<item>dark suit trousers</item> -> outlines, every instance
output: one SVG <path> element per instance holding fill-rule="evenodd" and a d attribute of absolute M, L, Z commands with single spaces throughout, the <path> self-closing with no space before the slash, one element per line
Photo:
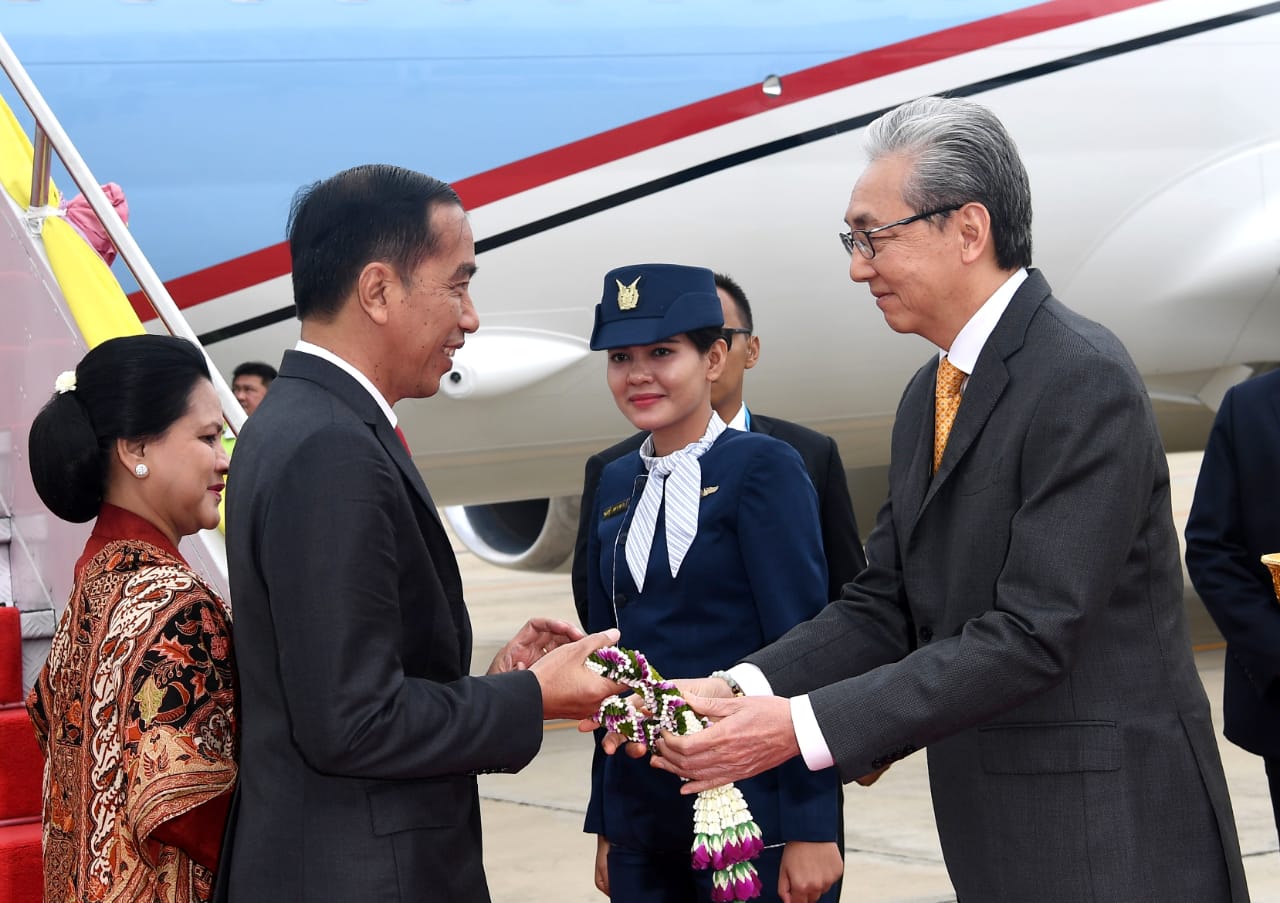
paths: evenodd
<path fill-rule="evenodd" d="M 1277 826 L 1278 834 L 1280 834 L 1280 757 L 1263 756 L 1263 758 L 1268 779 L 1270 794 L 1273 807 L 1273 815 Z"/>

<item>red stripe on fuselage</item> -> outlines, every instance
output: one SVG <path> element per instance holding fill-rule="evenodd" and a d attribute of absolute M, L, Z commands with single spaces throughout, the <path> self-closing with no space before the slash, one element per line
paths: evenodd
<path fill-rule="evenodd" d="M 882 47 L 783 76 L 783 95 L 770 98 L 756 84 L 643 119 L 459 180 L 452 185 L 470 210 L 597 166 L 789 104 L 877 78 L 1024 37 L 1156 2 L 1152 0 L 1051 0 L 1047 2 Z M 283 242 L 171 280 L 166 285 L 179 308 L 186 308 L 288 274 L 290 266 L 287 244 Z M 141 291 L 129 296 L 142 320 L 154 317 Z"/>

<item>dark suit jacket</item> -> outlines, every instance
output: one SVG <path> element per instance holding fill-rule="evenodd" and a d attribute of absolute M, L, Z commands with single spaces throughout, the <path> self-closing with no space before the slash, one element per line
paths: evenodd
<path fill-rule="evenodd" d="M 815 492 L 795 451 L 781 442 L 753 433 L 727 429 L 700 459 L 704 492 L 698 508 L 698 533 L 674 579 L 669 571 L 663 508 L 658 519 L 643 592 L 637 590 L 624 556 L 625 537 L 646 478 L 638 452 L 614 461 L 604 468 L 591 520 L 588 548 L 589 629 L 594 632 L 618 625 L 628 646 L 642 650 L 655 668 L 666 675 L 706 674 L 729 665 L 817 613 L 826 604 L 825 565 L 820 550 Z M 584 829 L 630 848 L 688 853 L 692 841 L 692 797 L 679 795 L 680 779 L 627 756 L 606 756 L 597 748 L 593 769 L 593 789 Z M 812 773 L 799 760 L 738 783 L 767 844 L 795 841 L 837 841 L 840 826 L 839 781 L 833 772 Z"/>
<path fill-rule="evenodd" d="M 470 678 L 471 631 L 454 554 L 424 483 L 375 401 L 351 376 L 318 357 L 290 350 L 268 397 L 245 428 L 237 444 L 227 506 L 230 575 L 242 720 L 239 797 L 226 851 L 231 903 L 297 901 L 485 901 L 488 895 L 481 859 L 479 806 L 474 772 L 518 770 L 532 758 L 541 743 L 541 694 L 532 672 Z"/>
<path fill-rule="evenodd" d="M 853 578 L 867 565 L 837 444 L 832 438 L 795 423 L 750 412 L 750 431 L 772 436 L 788 444 L 800 454 L 818 496 L 822 544 L 826 561 L 828 599 L 837 598 L 844 584 Z M 586 464 L 578 530 L 572 567 L 572 585 L 576 607 L 582 624 L 587 624 L 587 574 L 586 551 L 589 522 L 601 473 L 607 464 L 639 449 L 648 433 L 642 431 L 592 456 Z"/>
<path fill-rule="evenodd" d="M 1240 746 L 1263 756 L 1280 757 L 1280 604 L 1276 600 L 1269 571 L 1259 560 L 1262 555 L 1280 552 L 1280 406 L 1280 370 L 1235 385 L 1224 397 L 1206 448 L 1186 529 L 1186 560 L 1191 580 L 1228 644 L 1224 677 L 1224 716 L 1226 736 Z"/>
<path fill-rule="evenodd" d="M 934 808 L 945 860 L 960 900 L 1059 903 L 1150 900 L 1243 901 L 1248 899 L 1234 822 L 1205 695 L 1194 664 L 1182 600 L 1182 579 L 1166 461 L 1144 386 L 1126 351 L 1110 332 L 1063 307 L 1034 269 L 1015 295 L 982 350 L 966 388 L 939 471 L 931 477 L 936 355 L 911 379 L 898 408 L 891 444 L 890 496 L 867 543 L 869 567 L 818 616 L 752 657 L 780 696 L 808 693 L 818 722 L 845 782 L 927 746 Z"/>

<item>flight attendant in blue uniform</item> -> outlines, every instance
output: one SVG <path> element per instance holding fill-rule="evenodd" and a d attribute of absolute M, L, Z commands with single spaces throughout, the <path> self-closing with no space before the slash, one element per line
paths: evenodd
<path fill-rule="evenodd" d="M 620 627 L 627 646 L 641 650 L 664 675 L 706 674 L 728 667 L 819 612 L 826 602 L 826 569 L 815 490 L 799 455 L 787 444 L 762 434 L 727 429 L 711 407 L 711 386 L 726 361 L 722 311 L 710 269 L 655 264 L 624 267 L 607 273 L 590 346 L 608 352 L 608 383 L 618 407 L 635 427 L 650 433 L 641 449 L 610 463 L 602 473 L 588 540 L 588 628 Z M 595 883 L 616 902 L 679 903 L 711 900 L 711 872 L 692 870 L 692 796 L 679 794 L 680 779 L 627 756 L 605 756 L 597 747 L 585 831 L 599 836 Z M 739 784 L 767 846 L 756 861 L 765 900 L 778 899 L 784 888 L 794 903 L 837 898 L 842 862 L 837 842 L 840 821 L 839 782 L 832 769 L 810 773 L 799 756 L 784 765 Z"/>

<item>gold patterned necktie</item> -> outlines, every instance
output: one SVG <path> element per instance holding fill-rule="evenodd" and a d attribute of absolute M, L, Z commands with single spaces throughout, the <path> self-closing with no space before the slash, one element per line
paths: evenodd
<path fill-rule="evenodd" d="M 944 357 L 940 360 L 937 372 L 935 399 L 935 433 L 933 467 L 933 473 L 937 472 L 962 398 L 961 389 L 967 374 L 951 363 L 949 359 Z"/>

